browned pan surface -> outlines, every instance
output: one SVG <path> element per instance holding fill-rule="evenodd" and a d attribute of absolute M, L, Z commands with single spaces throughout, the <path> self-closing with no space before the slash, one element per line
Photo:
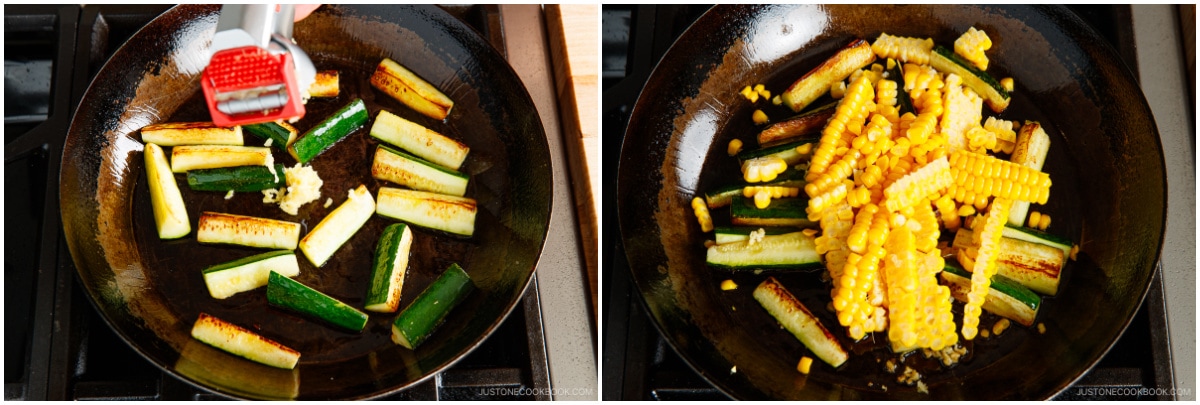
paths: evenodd
<path fill-rule="evenodd" d="M 275 205 L 262 203 L 262 193 L 239 193 L 227 201 L 223 193 L 191 191 L 183 175 L 176 175 L 194 231 L 184 239 L 163 242 L 156 234 L 137 129 L 149 123 L 209 120 L 190 60 L 205 49 L 216 22 L 216 7 L 173 8 L 133 37 L 105 66 L 89 90 L 72 125 L 64 156 L 62 192 L 64 224 L 81 279 L 108 323 L 139 352 L 159 366 L 201 387 L 236 397 L 279 399 L 368 398 L 404 388 L 438 372 L 474 348 L 502 321 L 522 295 L 540 255 L 550 213 L 550 164 L 545 136 L 529 95 L 506 62 L 474 32 L 436 7 L 368 7 L 326 6 L 296 26 L 296 39 L 320 69 L 341 71 L 341 95 L 335 99 L 312 99 L 305 117 L 293 125 L 303 132 L 357 97 L 366 101 L 371 121 L 310 163 L 324 181 L 321 200 L 304 205 L 296 217 L 286 214 Z M 472 147 L 462 171 L 472 176 L 467 195 L 479 203 L 475 237 L 467 239 L 421 229 L 416 230 L 401 305 L 402 309 L 452 262 L 461 264 L 479 287 L 416 352 L 404 349 L 390 342 L 390 324 L 396 314 L 372 314 L 363 333 L 344 332 L 268 306 L 262 288 L 217 301 L 209 296 L 200 273 L 207 266 L 263 252 L 259 249 L 201 245 L 195 241 L 196 221 L 204 210 L 301 222 L 303 235 L 347 199 L 347 191 L 364 183 L 375 197 L 380 186 L 397 186 L 371 178 L 370 165 L 378 141 L 367 134 L 376 114 L 384 109 L 457 139 Z M 301 271 L 297 280 L 360 309 L 367 292 L 374 249 L 384 227 L 396 221 L 375 215 L 322 268 L 316 268 L 297 250 Z M 190 339 L 190 327 L 201 310 L 253 330 L 302 352 L 300 364 L 295 371 L 276 370 L 238 359 Z M 428 119 L 369 86 L 368 78 L 383 57 L 391 57 L 434 83 L 457 103 L 445 122 Z M 274 151 L 275 161 L 291 167 L 296 162 L 284 152 Z M 263 145 L 258 138 L 246 134 L 247 146 Z"/>
<path fill-rule="evenodd" d="M 622 149 L 617 196 L 622 235 L 635 280 L 660 331 L 689 364 L 721 390 L 739 399 L 1040 399 L 1052 397 L 1088 371 L 1115 342 L 1141 303 L 1158 258 L 1164 229 L 1166 185 L 1161 146 L 1151 113 L 1134 79 L 1112 50 L 1069 11 L 1057 8 L 970 6 L 718 6 L 699 19 L 671 48 L 656 67 L 633 110 Z M 807 377 L 794 370 L 799 357 L 813 354 L 786 331 L 752 299 L 751 292 L 767 275 L 735 274 L 708 269 L 704 262 L 704 239 L 689 204 L 693 196 L 734 181 L 740 171 L 725 151 L 730 139 L 752 140 L 759 129 L 750 122 L 751 112 L 758 107 L 777 120 L 792 114 L 766 103 L 750 104 L 738 93 L 744 86 L 761 83 L 778 92 L 858 36 L 873 41 L 880 33 L 931 38 L 946 46 L 971 25 L 986 31 L 992 39 L 990 74 L 1015 77 L 1014 101 L 1001 119 L 1041 121 L 1053 140 L 1046 169 L 1054 181 L 1049 204 L 1032 208 L 1053 215 L 1052 232 L 1082 242 L 1079 260 L 1068 264 L 1058 296 L 1045 298 L 1037 321 L 1046 324 L 1045 335 L 1014 325 L 1002 337 L 971 342 L 969 357 L 953 369 L 925 372 L 928 395 L 896 383 L 896 375 L 884 371 L 888 350 L 872 350 L 887 337 L 852 344 L 826 308 L 830 294 L 815 272 L 780 274 L 776 277 L 840 336 L 853 353 L 848 363 L 836 370 L 818 360 Z M 918 354 L 907 363 L 924 371 L 934 368 Z M 723 279 L 732 279 L 742 287 L 729 293 L 718 288 Z M 980 325 L 990 325 L 996 318 L 985 314 Z M 716 210 L 713 218 L 727 218 L 728 210 Z"/>

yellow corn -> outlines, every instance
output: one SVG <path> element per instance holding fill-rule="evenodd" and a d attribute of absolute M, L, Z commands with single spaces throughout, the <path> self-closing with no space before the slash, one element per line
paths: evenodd
<path fill-rule="evenodd" d="M 766 114 L 762 111 L 757 109 L 752 113 L 752 118 L 753 122 L 757 125 L 762 125 L 768 122 L 768 118 Z"/>
<path fill-rule="evenodd" d="M 726 279 L 721 283 L 720 288 L 725 291 L 734 290 L 738 288 L 738 285 L 734 282 L 732 280 Z"/>
<path fill-rule="evenodd" d="M 940 235 L 940 229 L 931 204 L 927 203 L 918 203 L 913 208 L 913 213 L 909 222 L 915 224 L 909 228 L 917 228 L 913 230 L 916 241 L 916 250 L 927 253 L 936 250 L 938 239 Z"/>
<path fill-rule="evenodd" d="M 697 218 L 703 232 L 708 232 L 713 230 L 713 223 L 707 206 L 703 199 L 699 197 L 695 197 L 691 203 L 694 213 Z"/>
<path fill-rule="evenodd" d="M 887 187 L 884 192 L 885 198 L 885 206 L 889 212 L 894 212 L 926 200 L 929 196 L 942 190 L 949 186 L 953 180 L 950 169 L 950 165 L 946 159 L 938 159 L 904 176 Z"/>
<path fill-rule="evenodd" d="M 961 221 L 952 196 L 948 193 L 937 199 L 935 203 L 940 214 L 943 224 L 948 230 L 955 231 L 960 227 Z"/>
<path fill-rule="evenodd" d="M 1051 222 L 1051 217 L 1047 214 L 1042 214 L 1037 228 L 1044 231 L 1048 228 Z"/>
<path fill-rule="evenodd" d="M 789 197 L 794 197 L 798 196 L 800 191 L 798 187 L 768 186 L 747 186 L 743 188 L 743 196 L 747 198 L 753 197 L 757 208 L 764 209 L 768 207 L 771 199 L 775 199 Z"/>
<path fill-rule="evenodd" d="M 805 192 L 811 197 L 815 197 L 820 194 L 826 193 L 830 190 L 835 187 L 852 174 L 859 155 L 856 152 L 845 156 L 840 160 L 829 168 L 827 172 L 815 178 L 805 185 Z"/>
<path fill-rule="evenodd" d="M 957 342 L 951 310 L 950 295 L 947 287 L 938 285 L 935 274 L 944 263 L 937 253 L 917 254 L 914 234 L 906 225 L 891 230 L 885 246 L 887 257 L 882 261 L 887 281 L 888 321 L 889 319 L 888 336 L 894 347 L 925 347 L 937 350 Z"/>
<path fill-rule="evenodd" d="M 970 205 L 962 205 L 958 210 L 958 215 L 963 217 L 975 215 L 976 211 L 974 207 Z"/>
<path fill-rule="evenodd" d="M 776 156 L 765 156 L 748 160 L 743 163 L 742 168 L 745 181 L 749 183 L 765 182 L 773 180 L 781 173 L 788 168 L 786 161 Z"/>
<path fill-rule="evenodd" d="M 934 44 L 932 39 L 926 38 L 925 39 L 905 37 L 891 36 L 885 33 L 881 33 L 871 47 L 873 51 L 879 58 L 884 59 L 890 58 L 918 64 L 927 64 L 931 56 L 932 49 Z"/>
<path fill-rule="evenodd" d="M 742 89 L 740 93 L 744 96 L 743 97 L 749 100 L 751 99 L 751 95 L 755 93 L 754 92 L 752 86 L 747 85 L 746 87 Z"/>
<path fill-rule="evenodd" d="M 1006 77 L 1001 79 L 999 83 L 1004 90 L 1010 92 L 1014 91 L 1014 79 L 1011 77 Z"/>
<path fill-rule="evenodd" d="M 992 47 L 992 42 L 988 36 L 984 31 L 970 27 L 967 32 L 963 33 L 955 42 L 954 47 L 956 53 L 974 64 L 982 70 L 986 70 L 988 66 L 988 59 L 984 52 Z"/>
<path fill-rule="evenodd" d="M 865 121 L 866 114 L 861 112 L 873 107 L 873 88 L 866 78 L 861 77 L 849 86 L 846 94 L 839 103 L 834 114 L 824 129 L 820 140 L 811 160 L 808 176 L 814 179 L 825 171 L 834 160 L 837 149 L 843 146 L 845 133 L 856 116 L 862 116 Z"/>
<path fill-rule="evenodd" d="M 782 100 L 780 96 L 776 95 L 771 100 L 771 102 L 772 104 L 777 106 L 782 104 Z"/>
<path fill-rule="evenodd" d="M 976 221 L 976 231 L 973 244 L 977 249 L 972 268 L 971 286 L 967 302 L 964 307 L 962 333 L 963 339 L 972 340 L 978 332 L 978 324 L 982 306 L 990 288 L 990 278 L 996 273 L 996 260 L 999 254 L 999 244 L 1011 205 L 1011 200 L 1004 198 L 996 198 L 984 219 L 982 226 Z"/>
<path fill-rule="evenodd" d="M 734 139 L 729 142 L 727 149 L 727 154 L 730 156 L 734 156 L 740 152 L 743 146 L 743 142 L 739 139 Z"/>
<path fill-rule="evenodd" d="M 813 360 L 813 359 L 807 356 L 802 356 L 798 364 L 797 369 L 800 373 L 805 374 L 809 374 Z"/>
<path fill-rule="evenodd" d="M 980 207 L 979 201 L 990 197 L 994 197 L 1045 204 L 1048 199 L 1051 182 L 1048 174 L 1034 169 L 986 155 L 962 151 L 950 153 L 950 169 L 954 178 L 954 183 L 957 187 L 955 200 L 964 203 L 974 202 L 977 208 Z"/>
<path fill-rule="evenodd" d="M 876 84 L 876 102 L 877 106 L 895 106 L 897 103 L 898 91 L 897 82 L 892 80 L 885 79 L 883 80 L 879 80 Z"/>
<path fill-rule="evenodd" d="M 852 185 L 851 181 L 847 180 L 823 193 L 812 197 L 809 201 L 809 208 L 812 212 L 819 213 L 828 207 L 841 202 L 845 202 L 847 196 Z"/>
<path fill-rule="evenodd" d="M 1016 142 L 1016 132 L 1013 125 L 1014 123 L 1011 121 L 1001 119 L 997 119 L 994 117 L 988 117 L 983 124 L 983 128 L 995 134 L 996 138 L 999 140 L 1009 142 Z"/>
<path fill-rule="evenodd" d="M 1028 217 L 1026 226 L 1030 228 L 1036 228 L 1039 226 L 1041 218 L 1041 213 L 1037 211 L 1031 211 Z"/>

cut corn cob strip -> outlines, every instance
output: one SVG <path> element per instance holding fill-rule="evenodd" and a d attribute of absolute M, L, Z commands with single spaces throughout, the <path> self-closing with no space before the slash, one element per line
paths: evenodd
<path fill-rule="evenodd" d="M 977 254 L 972 268 L 971 287 L 963 313 L 962 335 L 965 340 L 972 340 L 978 332 L 978 324 L 982 306 L 989 290 L 990 279 L 995 274 L 997 260 L 1000 254 L 1000 243 L 1005 223 L 1010 209 L 1011 201 L 1005 198 L 996 198 L 992 205 L 979 232 L 975 234 Z"/>
<path fill-rule="evenodd" d="M 1048 174 L 1031 168 L 986 155 L 962 151 L 950 154 L 950 169 L 954 177 L 955 191 L 955 200 L 962 202 L 977 201 L 991 197 L 1001 197 L 1006 199 L 1033 202 L 1043 204 L 1047 202 L 1052 182 Z M 976 202 L 976 208 L 981 206 Z"/>
<path fill-rule="evenodd" d="M 849 143 L 845 134 L 849 127 L 862 125 L 858 117 L 865 121 L 869 113 L 873 108 L 874 90 L 868 78 L 861 77 L 852 82 L 845 95 L 839 103 L 835 112 L 822 132 L 822 135 L 816 150 L 814 151 L 807 177 L 811 181 L 822 175 L 835 160 L 837 149 Z"/>
<path fill-rule="evenodd" d="M 713 230 L 713 222 L 707 206 L 700 197 L 695 197 L 691 203 L 694 213 L 697 218 L 703 232 L 708 232 Z"/>
<path fill-rule="evenodd" d="M 989 62 L 985 51 L 991 48 L 992 42 L 985 32 L 971 27 L 954 42 L 955 53 L 972 63 L 981 70 L 987 70 Z"/>
<path fill-rule="evenodd" d="M 929 60 L 934 44 L 933 40 L 928 38 L 923 39 L 906 37 L 892 36 L 882 32 L 880 35 L 870 47 L 876 56 L 882 59 L 896 59 L 905 62 L 920 64 L 927 64 Z"/>
<path fill-rule="evenodd" d="M 162 146 L 195 145 L 231 145 L 242 146 L 244 141 L 242 134 L 241 126 L 227 127 L 220 127 L 210 122 L 177 122 L 148 125 L 140 130 L 143 143 L 152 143 Z"/>
<path fill-rule="evenodd" d="M 888 211 L 894 212 L 926 200 L 932 195 L 939 192 L 952 184 L 953 180 L 950 164 L 946 158 L 940 158 L 906 175 L 890 185 L 884 190 L 885 200 L 885 205 Z"/>

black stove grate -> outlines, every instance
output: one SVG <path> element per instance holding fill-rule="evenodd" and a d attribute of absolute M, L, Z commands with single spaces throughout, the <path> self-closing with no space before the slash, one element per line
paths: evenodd
<path fill-rule="evenodd" d="M 723 400 L 729 398 L 702 378 L 678 355 L 655 329 L 631 276 L 616 221 L 606 221 L 604 230 L 605 262 L 603 300 L 606 306 L 604 325 L 603 400 Z M 632 107 L 655 65 L 678 36 L 710 7 L 702 5 L 605 5 L 602 10 L 603 137 L 606 155 L 618 156 Z M 1173 400 L 1174 396 L 1146 387 L 1173 387 L 1173 382 L 1160 269 L 1152 280 L 1148 296 L 1124 334 L 1097 365 L 1071 388 L 1058 395 L 1055 400 Z M 1136 75 L 1137 65 L 1130 7 L 1107 6 L 1074 6 L 1068 7 L 1086 21 L 1109 42 Z M 604 180 L 605 217 L 616 218 L 616 177 L 608 175 Z"/>
<path fill-rule="evenodd" d="M 164 5 L 88 6 L 9 5 L 5 7 L 5 272 L 5 400 L 199 400 L 224 398 L 173 377 L 141 357 L 107 326 L 76 279 L 74 265 L 62 233 L 58 200 L 59 162 L 71 115 L 91 80 L 106 60 L 135 32 L 169 7 Z M 480 347 L 440 374 L 409 389 L 379 399 L 387 400 L 464 400 L 487 399 L 547 400 L 550 386 L 536 277 L 526 292 L 518 311 L 514 311 Z M 505 51 L 499 6 L 457 5 L 443 8 L 480 32 L 501 52 Z"/>

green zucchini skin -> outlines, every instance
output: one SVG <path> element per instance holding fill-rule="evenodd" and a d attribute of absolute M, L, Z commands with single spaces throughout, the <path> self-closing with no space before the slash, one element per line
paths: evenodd
<path fill-rule="evenodd" d="M 742 196 L 744 187 L 751 186 L 768 186 L 795 187 L 803 189 L 806 184 L 805 177 L 805 172 L 797 170 L 787 170 L 772 181 L 754 184 L 750 184 L 743 182 L 739 184 L 724 186 L 705 193 L 705 201 L 709 208 L 713 209 L 728 206 L 736 196 Z"/>
<path fill-rule="evenodd" d="M 277 189 L 286 185 L 286 180 L 282 163 L 274 165 L 276 174 L 272 174 L 266 166 L 242 166 L 225 168 L 203 169 L 188 171 L 186 176 L 189 188 L 198 191 L 213 191 L 226 192 L 230 190 L 237 192 L 249 192 L 260 191 L 270 188 Z"/>
<path fill-rule="evenodd" d="M 735 225 L 764 226 L 787 226 L 806 227 L 815 226 L 814 222 L 809 220 L 805 210 L 808 205 L 808 200 L 801 192 L 801 197 L 772 199 L 769 206 L 764 209 L 758 209 L 754 204 L 753 199 L 739 195 L 732 198 L 731 207 L 731 222 Z"/>
<path fill-rule="evenodd" d="M 394 342 L 408 349 L 414 349 L 422 344 L 442 322 L 452 309 L 460 303 L 474 290 L 475 286 L 467 274 L 457 263 L 451 265 L 405 309 L 401 313 L 392 324 L 392 338 Z"/>
<path fill-rule="evenodd" d="M 271 271 L 267 286 L 267 302 L 272 306 L 309 316 L 335 326 L 354 332 L 361 332 L 365 326 L 368 316 L 364 313 L 342 302 L 276 272 Z"/>
<path fill-rule="evenodd" d="M 1036 318 L 1041 302 L 1040 296 L 1017 282 L 998 274 L 991 278 L 989 291 L 982 308 L 987 311 L 1012 320 L 1025 326 L 1032 326 Z M 947 261 L 946 265 L 940 275 L 941 280 L 950 288 L 952 296 L 957 300 L 965 302 L 970 286 L 971 274 L 962 269 L 951 261 Z"/>
<path fill-rule="evenodd" d="M 902 64 L 898 61 L 894 61 L 894 65 L 893 68 L 888 70 L 889 76 L 887 79 L 897 83 L 897 105 L 900 116 L 906 113 L 911 113 L 916 114 L 915 110 L 913 106 L 908 92 L 904 90 L 904 80 Z"/>
<path fill-rule="evenodd" d="M 299 163 L 307 163 L 320 154 L 351 133 L 365 125 L 369 118 L 367 109 L 362 99 L 356 99 L 308 131 L 288 147 L 289 152 Z"/>
<path fill-rule="evenodd" d="M 770 156 L 777 156 L 784 160 L 788 165 L 795 165 L 807 159 L 811 156 L 811 151 L 807 154 L 801 154 L 795 149 L 806 144 L 811 144 L 819 141 L 819 138 L 806 138 L 774 146 L 765 147 L 760 149 L 743 152 L 737 156 L 739 163 L 744 163 L 748 160 L 761 157 Z"/>
<path fill-rule="evenodd" d="M 1063 251 L 1065 255 L 1069 255 L 1073 246 L 1073 242 L 1065 238 L 1035 229 L 1021 226 L 1006 225 L 1002 236 L 1025 241 L 1041 244 L 1057 248 Z"/>
<path fill-rule="evenodd" d="M 275 250 L 224 263 L 214 265 L 204 269 L 202 275 L 211 296 L 217 299 L 224 299 L 239 293 L 259 288 L 268 283 L 270 274 L 276 272 L 283 272 L 282 275 L 289 277 L 299 275 L 299 267 L 293 251 L 289 250 Z"/>
<path fill-rule="evenodd" d="M 398 310 L 403 284 L 408 262 L 408 258 L 413 236 L 410 228 L 402 223 L 396 223 L 385 228 L 379 240 L 374 259 L 371 281 L 367 294 L 364 308 L 369 311 L 391 313 Z"/>
<path fill-rule="evenodd" d="M 294 141 L 297 135 L 296 129 L 290 126 L 286 126 L 276 122 L 261 123 L 242 126 L 243 131 L 251 134 L 265 141 L 271 138 L 273 147 L 286 151 L 288 146 Z"/>
<path fill-rule="evenodd" d="M 963 78 L 963 84 L 969 86 L 984 99 L 992 110 L 996 112 L 1001 112 L 1005 110 L 1011 101 L 1011 96 L 999 83 L 995 78 L 960 57 L 951 49 L 939 45 L 934 47 L 930 60 L 930 66 L 946 74 L 953 73 L 957 74 Z"/>

